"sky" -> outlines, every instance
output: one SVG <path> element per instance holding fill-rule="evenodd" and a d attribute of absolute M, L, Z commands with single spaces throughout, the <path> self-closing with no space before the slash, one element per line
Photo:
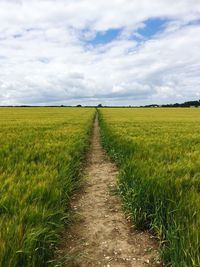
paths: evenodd
<path fill-rule="evenodd" d="M 104 105 L 137 105 L 173 103 L 200 99 L 200 0 L 78 0 L 0 0 L 0 105 L 95 105 L 100 103 Z"/>

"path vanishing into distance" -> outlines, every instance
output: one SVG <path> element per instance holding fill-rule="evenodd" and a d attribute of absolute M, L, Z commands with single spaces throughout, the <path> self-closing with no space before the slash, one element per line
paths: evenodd
<path fill-rule="evenodd" d="M 75 194 L 72 201 L 72 207 L 77 214 L 77 220 L 68 228 L 64 234 L 60 250 L 60 256 L 68 255 L 63 266 L 76 267 L 102 266 L 109 267 L 123 267 L 160 266 L 157 260 L 157 245 L 154 237 L 148 233 L 135 230 L 127 220 L 122 210 L 120 198 L 116 193 L 116 184 L 118 171 L 114 163 L 112 163 L 101 146 L 100 139 L 100 133 L 98 119 L 96 116 L 93 128 L 90 147 L 87 158 L 86 166 L 84 172 L 84 185 L 81 191 Z"/>

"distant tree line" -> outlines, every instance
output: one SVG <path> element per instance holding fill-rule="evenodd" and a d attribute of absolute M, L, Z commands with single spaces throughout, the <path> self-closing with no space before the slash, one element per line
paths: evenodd
<path fill-rule="evenodd" d="M 183 103 L 179 103 L 171 104 L 162 105 L 162 107 L 199 107 L 200 105 L 200 100 L 195 100 L 197 101 L 188 101 Z"/>
<path fill-rule="evenodd" d="M 183 103 L 167 104 L 157 105 L 159 104 L 152 104 L 143 106 L 139 106 L 143 108 L 146 107 L 146 108 L 153 107 L 170 107 L 168 108 L 172 107 L 176 108 L 174 107 L 200 107 L 200 100 L 196 100 L 194 101 L 188 101 Z"/>

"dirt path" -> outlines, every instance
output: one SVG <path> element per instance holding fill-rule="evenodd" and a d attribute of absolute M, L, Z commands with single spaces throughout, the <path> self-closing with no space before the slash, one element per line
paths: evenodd
<path fill-rule="evenodd" d="M 86 180 L 83 192 L 77 194 L 72 202 L 73 209 L 77 210 L 79 219 L 65 234 L 61 250 L 63 255 L 67 254 L 70 255 L 70 260 L 63 266 L 86 267 L 92 266 L 119 267 L 127 267 L 156 266 L 155 259 L 157 254 L 155 241 L 148 233 L 140 232 L 134 229 L 130 225 L 127 221 L 122 210 L 119 197 L 114 192 L 116 184 L 116 179 L 118 172 L 116 167 L 107 157 L 100 143 L 100 137 L 98 121 L 96 117 L 94 124 L 93 133 L 85 171 L 85 178 Z"/>

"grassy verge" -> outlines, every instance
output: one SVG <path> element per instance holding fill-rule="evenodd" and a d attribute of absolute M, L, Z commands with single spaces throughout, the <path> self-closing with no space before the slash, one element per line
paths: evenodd
<path fill-rule="evenodd" d="M 78 180 L 81 164 L 84 158 L 87 147 L 94 114 L 94 109 L 52 108 L 0 108 L 0 183 L 1 181 L 0 198 L 0 266 L 12 267 L 27 266 L 35 267 L 44 266 L 50 266 L 54 253 L 55 248 L 59 240 L 59 235 L 62 228 L 70 219 L 70 213 L 68 213 L 68 208 L 69 200 Z"/>
<path fill-rule="evenodd" d="M 200 187 L 200 171 L 199 164 L 200 156 L 199 152 L 200 146 L 200 110 L 193 109 L 105 109 L 100 109 L 100 120 L 102 139 L 102 143 L 110 155 L 117 163 L 120 169 L 119 181 L 118 181 L 120 192 L 124 200 L 124 203 L 131 216 L 134 223 L 139 229 L 150 229 L 157 234 L 161 242 L 161 254 L 167 266 L 186 267 L 200 266 L 200 197 L 199 193 Z"/>

